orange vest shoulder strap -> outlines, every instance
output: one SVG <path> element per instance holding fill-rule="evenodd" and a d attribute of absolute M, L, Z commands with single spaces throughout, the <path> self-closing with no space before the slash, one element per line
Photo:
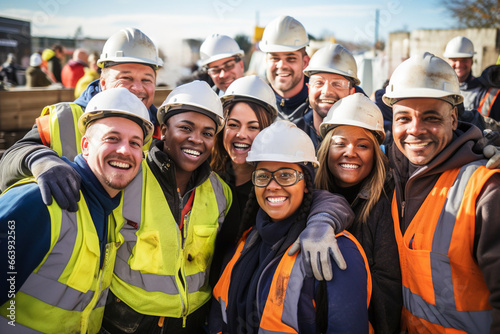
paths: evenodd
<path fill-rule="evenodd" d="M 39 117 L 35 120 L 38 130 L 40 136 L 43 144 L 46 146 L 50 147 L 50 142 L 51 138 L 50 133 L 50 115 L 44 115 L 46 116 L 41 116 Z"/>

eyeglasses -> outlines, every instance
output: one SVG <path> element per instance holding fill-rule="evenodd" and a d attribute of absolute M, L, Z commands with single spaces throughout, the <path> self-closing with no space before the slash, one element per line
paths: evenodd
<path fill-rule="evenodd" d="M 208 74 L 213 75 L 211 76 L 216 76 L 220 74 L 223 69 L 225 73 L 226 72 L 231 71 L 235 66 L 241 59 L 242 58 L 236 57 L 235 58 L 226 62 L 219 67 L 209 68 L 206 70 Z"/>
<path fill-rule="evenodd" d="M 280 186 L 285 187 L 294 185 L 304 178 L 304 174 L 303 173 L 293 169 L 289 168 L 281 168 L 272 172 L 266 169 L 259 169 L 255 170 L 252 174 L 252 182 L 255 186 L 260 187 L 264 187 L 268 186 L 270 182 L 274 179 Z"/>
<path fill-rule="evenodd" d="M 349 89 L 351 84 L 348 80 L 336 79 L 331 80 L 317 79 L 311 79 L 309 83 L 310 86 L 317 88 L 323 87 L 325 84 L 325 82 L 328 82 L 333 89 L 340 90 L 344 90 Z"/>

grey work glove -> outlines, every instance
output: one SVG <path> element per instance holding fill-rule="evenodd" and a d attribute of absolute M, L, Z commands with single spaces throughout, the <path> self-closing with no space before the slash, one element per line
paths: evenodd
<path fill-rule="evenodd" d="M 488 145 L 484 147 L 483 152 L 484 156 L 489 159 L 486 165 L 487 168 L 492 169 L 499 168 L 500 166 L 500 148 L 493 145 Z"/>
<path fill-rule="evenodd" d="M 298 238 L 291 247 L 288 253 L 291 256 L 302 248 L 302 258 L 306 274 L 309 278 L 313 276 L 318 280 L 325 280 L 329 281 L 333 279 L 333 274 L 330 257 L 332 256 L 337 265 L 341 270 L 345 270 L 347 266 L 338 246 L 333 228 L 330 224 L 323 222 L 314 222 L 307 225 Z"/>
<path fill-rule="evenodd" d="M 52 205 L 52 198 L 53 196 L 61 209 L 75 212 L 79 209 L 77 203 L 80 199 L 80 185 L 81 179 L 79 174 L 69 165 L 62 160 L 57 155 L 47 154 L 31 160 L 29 167 L 33 175 L 36 179 L 40 189 L 43 202 L 47 205 Z"/>
<path fill-rule="evenodd" d="M 487 168 L 491 169 L 500 168 L 500 148 L 495 146 L 492 144 L 496 139 L 499 135 L 497 131 L 485 130 L 483 132 L 483 141 L 485 142 L 483 150 L 483 155 L 489 159 L 486 165 Z"/>

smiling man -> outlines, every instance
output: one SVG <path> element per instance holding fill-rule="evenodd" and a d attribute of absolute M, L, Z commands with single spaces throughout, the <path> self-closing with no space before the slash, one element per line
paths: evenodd
<path fill-rule="evenodd" d="M 203 70 L 206 71 L 213 81 L 215 85 L 213 88 L 216 93 L 220 96 L 224 95 L 225 92 L 231 83 L 237 79 L 243 77 L 244 71 L 244 65 L 242 57 L 244 56 L 244 51 L 240 49 L 236 41 L 230 37 L 225 35 L 213 34 L 206 39 L 200 47 L 200 59 Z"/>
<path fill-rule="evenodd" d="M 120 192 L 133 180 L 140 168 L 143 155 L 143 143 L 151 138 L 153 127 L 144 104 L 125 88 L 116 88 L 97 94 L 89 103 L 86 111 L 79 119 L 79 129 L 83 137 L 81 141 L 82 153 L 76 157 L 74 163 L 64 160 L 82 179 L 81 199 L 76 214 L 63 209 L 56 204 L 46 206 L 42 201 L 41 191 L 33 179 L 27 179 L 10 188 L 0 196 L 0 215 L 2 222 L 0 229 L 0 251 L 3 267 L 1 276 L 0 290 L 4 292 L 0 298 L 0 333 L 97 333 L 100 328 L 104 310 L 104 304 L 109 289 L 117 248 L 116 222 L 110 215 L 120 202 Z M 5 285 L 10 282 L 4 277 L 8 272 L 11 279 L 9 295 Z"/>
<path fill-rule="evenodd" d="M 457 36 L 449 41 L 446 46 L 443 56 L 448 59 L 448 62 L 455 72 L 458 78 L 460 86 L 460 91 L 464 98 L 464 108 L 467 110 L 475 110 L 478 106 L 474 104 L 474 99 L 477 93 L 475 89 L 477 85 L 472 74 L 473 57 L 475 53 L 473 44 L 471 40 L 463 36 Z"/>
<path fill-rule="evenodd" d="M 445 61 L 428 53 L 413 56 L 398 66 L 392 76 L 383 99 L 385 103 L 393 108 L 393 133 L 394 143 L 390 155 L 395 177 L 396 190 L 392 206 L 392 215 L 400 256 L 403 286 L 404 307 L 402 317 L 403 331 L 442 333 L 452 328 L 461 333 L 491 333 L 500 331 L 500 252 L 498 220 L 499 215 L 500 177 L 499 170 L 486 169 L 481 150 L 482 131 L 470 124 L 458 122 L 457 105 L 463 101 L 457 76 L 452 67 Z"/>
<path fill-rule="evenodd" d="M 308 66 L 303 72 L 309 78 L 309 82 L 306 84 L 308 88 L 308 99 L 310 107 L 304 117 L 294 122 L 297 126 L 306 132 L 312 140 L 315 148 L 318 148 L 321 142 L 321 138 L 319 130 L 320 125 L 334 103 L 343 98 L 356 92 L 361 92 L 364 94 L 363 90 L 359 87 L 360 81 L 357 77 L 357 65 L 355 60 L 351 53 L 341 45 L 332 43 L 320 49 L 312 56 Z"/>
<path fill-rule="evenodd" d="M 148 109 L 151 121 L 156 125 L 156 108 L 153 104 L 156 85 L 156 70 L 163 65 L 163 61 L 158 57 L 158 52 L 156 47 L 149 37 L 139 30 L 134 28 L 124 28 L 113 35 L 106 41 L 97 65 L 102 68 L 100 79 L 91 83 L 78 99 L 71 103 L 64 102 L 45 107 L 32 130 L 23 138 L 6 151 L 0 161 L 0 190 L 4 190 L 21 178 L 34 175 L 42 190 L 42 198 L 47 205 L 52 204 L 52 196 L 62 208 L 76 211 L 79 187 L 79 177 L 65 164 L 60 164 L 60 160 L 52 155 L 54 150 L 60 156 L 73 160 L 76 155 L 81 152 L 80 143 L 81 134 L 76 130 L 78 119 L 84 112 L 87 105 L 92 97 L 102 91 L 117 87 L 124 87 L 138 97 Z M 64 184 L 64 187 L 53 187 L 58 184 Z M 53 172 L 46 173 L 51 167 Z M 41 152 L 48 152 L 44 156 Z M 55 165 L 59 170 L 53 169 Z"/>
<path fill-rule="evenodd" d="M 307 67 L 309 60 L 305 47 L 309 44 L 309 39 L 305 29 L 301 23 L 292 17 L 288 16 L 281 16 L 272 20 L 266 27 L 263 33 L 262 41 L 259 44 L 260 49 L 266 53 L 266 76 L 276 95 L 279 114 L 280 118 L 292 121 L 301 118 L 307 110 L 308 106 L 308 90 L 306 85 L 307 80 L 304 76 L 303 70 Z"/>

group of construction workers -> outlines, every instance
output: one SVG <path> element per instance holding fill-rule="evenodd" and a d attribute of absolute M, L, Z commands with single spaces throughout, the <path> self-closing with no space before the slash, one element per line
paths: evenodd
<path fill-rule="evenodd" d="M 158 108 L 153 105 L 158 69 L 164 65 L 152 40 L 137 28 L 124 28 L 107 39 L 97 63 L 102 73 L 75 101 L 46 106 L 30 132 L 5 152 L 0 162 L 0 252 L 1 266 L 0 333 L 374 333 L 500 333 L 500 229 L 495 228 L 500 209 L 495 200 L 500 192 L 498 124 L 491 118 L 498 93 L 495 68 L 489 69 L 490 82 L 481 82 L 471 77 L 473 42 L 461 36 L 449 42 L 444 55 L 450 62 L 427 52 L 409 57 L 394 70 L 381 100 L 392 110 L 391 140 L 387 142 L 382 112 L 362 91 L 353 55 L 341 45 L 331 43 L 308 56 L 309 37 L 303 25 L 291 16 L 279 16 L 266 25 L 259 47 L 265 54 L 266 77 L 244 76 L 244 52 L 230 36 L 211 34 L 200 47 L 200 63 L 215 85 L 195 81 L 176 87 Z M 217 169 L 210 161 L 223 152 L 227 168 Z"/>

